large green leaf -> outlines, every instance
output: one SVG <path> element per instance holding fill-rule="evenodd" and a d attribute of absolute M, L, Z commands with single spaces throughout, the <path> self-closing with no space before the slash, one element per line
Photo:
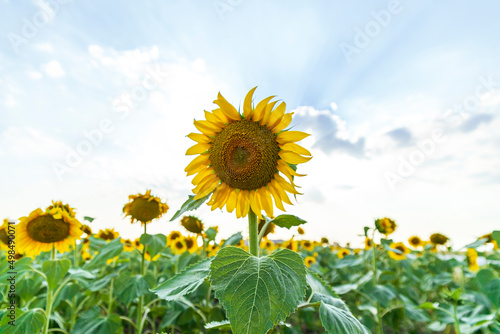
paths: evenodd
<path fill-rule="evenodd" d="M 153 235 L 147 234 L 143 234 L 140 238 L 141 245 L 142 244 L 147 246 L 147 251 L 150 255 L 152 258 L 164 249 L 166 245 L 166 236 L 162 234 L 157 234 Z"/>
<path fill-rule="evenodd" d="M 313 301 L 321 301 L 320 311 L 319 311 L 322 324 L 326 331 L 331 334 L 370 334 L 367 328 L 362 325 L 352 314 L 348 308 L 342 300 L 334 297 L 320 294 L 315 294 Z"/>
<path fill-rule="evenodd" d="M 60 259 L 56 260 L 49 260 L 44 262 L 42 266 L 42 271 L 46 275 L 48 283 L 49 289 L 54 290 L 57 286 L 57 285 L 64 276 L 68 271 L 71 265 L 71 261 L 67 259 Z"/>
<path fill-rule="evenodd" d="M 289 229 L 294 226 L 298 226 L 306 223 L 306 221 L 298 217 L 292 215 L 284 214 L 285 215 L 280 215 L 271 221 L 271 223 L 273 223 L 278 226 L 281 227 Z"/>
<path fill-rule="evenodd" d="M 492 234 L 492 238 L 496 241 L 499 246 L 500 244 L 500 231 L 493 231 Z"/>
<path fill-rule="evenodd" d="M 0 333 L 4 334 L 25 333 L 38 333 L 42 328 L 45 322 L 45 316 L 40 309 L 31 310 L 24 312 L 19 309 L 15 309 L 15 317 L 9 317 L 9 313 L 6 313 L 3 317 L 0 324 Z"/>
<path fill-rule="evenodd" d="M 158 295 L 158 297 L 167 300 L 175 300 L 187 294 L 194 292 L 204 281 L 210 273 L 210 267 L 211 259 L 206 259 L 191 266 L 182 272 L 174 276 L 153 289 L 151 291 Z"/>
<path fill-rule="evenodd" d="M 200 199 L 196 200 L 194 200 L 195 195 L 188 195 L 188 200 L 187 200 L 183 203 L 181 207 L 174 215 L 170 220 L 171 221 L 172 221 L 178 218 L 185 212 L 194 210 L 198 208 L 210 197 L 211 193 L 206 196 Z"/>
<path fill-rule="evenodd" d="M 335 293 L 329 285 L 325 282 L 315 273 L 309 270 L 307 271 L 307 275 L 306 277 L 308 285 L 311 287 L 312 293 L 317 293 L 334 297 L 337 297 Z"/>
<path fill-rule="evenodd" d="M 235 245 L 239 243 L 242 239 L 242 235 L 241 232 L 237 232 L 229 237 L 228 239 L 224 241 L 223 246 Z"/>
<path fill-rule="evenodd" d="M 144 277 L 140 275 L 132 275 L 127 272 L 120 274 L 115 283 L 116 289 L 116 294 L 119 300 L 126 304 L 130 303 L 136 298 L 144 295 L 149 292 L 150 285 Z"/>
<path fill-rule="evenodd" d="M 297 306 L 300 300 L 304 297 L 306 289 L 306 269 L 302 259 L 297 253 L 287 249 L 280 250 L 266 257 L 256 257 L 241 249 L 234 247 L 227 247 L 220 250 L 217 255 L 212 261 L 210 268 L 210 279 L 216 296 L 225 308 L 234 334 L 244 333 L 249 334 L 264 334 L 275 325 L 286 318 Z"/>
<path fill-rule="evenodd" d="M 119 238 L 113 240 L 106 244 L 92 260 L 88 265 L 88 268 L 93 268 L 104 265 L 107 260 L 115 257 L 120 255 L 123 250 L 123 245 Z"/>
<path fill-rule="evenodd" d="M 100 314 L 99 307 L 95 306 L 85 313 L 78 319 L 71 332 L 71 334 L 112 334 L 116 333 L 120 326 L 120 322 L 121 320 L 119 316 L 115 314 L 111 314 L 107 317 L 105 317 Z"/>

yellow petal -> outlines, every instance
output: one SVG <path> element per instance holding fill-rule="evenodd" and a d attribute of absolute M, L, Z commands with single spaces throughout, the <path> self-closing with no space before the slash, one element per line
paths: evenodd
<path fill-rule="evenodd" d="M 225 124 L 220 119 L 213 114 L 205 110 L 204 112 L 205 114 L 205 119 L 209 122 L 213 124 L 219 126 L 217 127 L 221 127 Z"/>
<path fill-rule="evenodd" d="M 260 219 L 262 219 L 261 210 L 261 206 L 259 198 L 257 192 L 253 190 L 251 190 L 250 193 L 250 206 L 252 210 L 257 216 Z"/>
<path fill-rule="evenodd" d="M 274 180 L 269 184 L 267 184 L 271 187 L 278 193 L 282 201 L 290 205 L 294 205 L 293 204 L 290 200 L 287 194 L 283 188 L 279 183 L 278 181 Z"/>
<path fill-rule="evenodd" d="M 277 125 L 279 124 L 285 112 L 286 108 L 286 104 L 287 103 L 283 102 L 277 106 L 270 116 L 269 120 L 266 125 L 268 129 L 272 129 Z"/>
<path fill-rule="evenodd" d="M 277 175 L 276 173 L 275 178 L 278 182 L 279 185 L 286 191 L 293 194 L 301 194 L 290 184 L 281 176 L 278 173 Z"/>
<path fill-rule="evenodd" d="M 186 151 L 186 155 L 194 155 L 204 153 L 208 151 L 208 150 L 211 146 L 211 144 L 205 143 L 198 143 L 200 144 L 195 144 L 195 145 L 191 147 Z"/>
<path fill-rule="evenodd" d="M 219 105 L 222 111 L 229 119 L 234 120 L 240 120 L 241 118 L 240 114 L 238 112 L 235 107 L 230 104 L 219 92 L 218 95 L 218 99 L 213 102 L 218 105 Z"/>
<path fill-rule="evenodd" d="M 208 143 L 212 141 L 213 140 L 209 137 L 203 134 L 195 133 L 191 133 L 187 135 L 187 137 L 199 143 Z"/>
<path fill-rule="evenodd" d="M 290 124 L 292 120 L 292 115 L 295 113 L 291 112 L 293 113 L 288 113 L 284 115 L 279 124 L 277 125 L 272 129 L 273 133 L 277 133 L 283 130 Z"/>
<path fill-rule="evenodd" d="M 196 128 L 205 135 L 209 137 L 215 136 L 215 135 L 220 129 L 211 123 L 207 121 L 195 121 L 193 122 Z"/>
<path fill-rule="evenodd" d="M 237 200 L 237 194 L 235 189 L 231 189 L 228 199 L 227 198 L 226 208 L 228 212 L 232 212 L 235 209 Z"/>
<path fill-rule="evenodd" d="M 306 149 L 299 145 L 295 143 L 287 143 L 283 145 L 282 144 L 281 149 L 288 151 L 291 151 L 301 155 L 305 155 L 312 156 L 312 154 Z"/>
<path fill-rule="evenodd" d="M 242 205 L 241 214 L 242 212 L 242 217 L 248 216 L 246 215 L 248 214 L 250 207 L 249 194 L 249 190 L 245 190 L 243 191 L 242 202 L 240 202 L 240 205 Z"/>
<path fill-rule="evenodd" d="M 220 181 L 218 177 L 216 177 L 210 180 L 211 181 L 206 182 L 204 186 L 200 188 L 199 192 L 198 192 L 194 198 L 194 200 L 196 200 L 204 197 L 211 193 L 219 183 Z"/>
<path fill-rule="evenodd" d="M 225 188 L 221 193 L 218 200 L 216 201 L 218 202 L 213 204 L 217 204 L 216 208 L 222 209 L 228 200 L 229 197 L 231 193 L 231 187 L 227 186 L 227 184 L 223 183 L 223 185 L 226 185 Z"/>
<path fill-rule="evenodd" d="M 229 118 L 224 114 L 220 108 L 217 108 L 212 111 L 214 115 L 218 118 L 225 124 L 227 124 L 229 122 Z"/>
<path fill-rule="evenodd" d="M 279 209 L 282 211 L 286 211 L 284 207 L 279 194 L 271 184 L 267 184 L 268 190 L 274 199 L 274 201 L 278 209 Z"/>
<path fill-rule="evenodd" d="M 268 102 L 273 98 L 276 96 L 269 96 L 258 103 L 254 110 L 252 117 L 252 120 L 255 121 L 260 121 L 262 118 Z"/>
<path fill-rule="evenodd" d="M 263 116 L 260 122 L 261 125 L 267 124 L 268 121 L 270 117 L 272 111 L 274 107 L 278 101 L 273 101 L 266 106 Z"/>
<path fill-rule="evenodd" d="M 280 133 L 276 138 L 276 139 L 279 144 L 283 144 L 292 142 L 296 142 L 301 140 L 309 136 L 307 133 L 299 131 L 287 131 Z"/>
<path fill-rule="evenodd" d="M 237 193 L 236 208 L 236 216 L 237 218 L 241 218 L 242 217 L 241 212 L 242 206 L 240 204 L 241 200 L 242 202 L 243 195 L 243 191 L 241 190 Z"/>
<path fill-rule="evenodd" d="M 309 161 L 312 157 L 305 157 L 293 152 L 289 151 L 288 151 L 283 150 L 279 151 L 279 156 L 288 163 L 295 164 L 305 163 L 305 162 Z"/>
<path fill-rule="evenodd" d="M 196 185 L 201 181 L 207 176 L 213 173 L 213 169 L 209 167 L 204 170 L 203 170 L 196 175 L 191 182 L 194 185 Z"/>
<path fill-rule="evenodd" d="M 267 215 L 272 217 L 273 215 L 273 204 L 272 199 L 270 194 L 265 187 L 260 187 L 257 192 L 260 199 L 260 202 Z"/>
<path fill-rule="evenodd" d="M 185 169 L 184 171 L 187 173 L 187 176 L 194 174 L 195 174 L 197 169 L 204 166 L 208 165 L 209 159 L 209 155 L 207 154 L 201 154 L 191 161 Z"/>
<path fill-rule="evenodd" d="M 250 120 L 252 115 L 252 100 L 254 92 L 255 91 L 257 87 L 252 88 L 247 94 L 245 98 L 243 107 L 244 115 L 244 116 L 246 120 Z"/>

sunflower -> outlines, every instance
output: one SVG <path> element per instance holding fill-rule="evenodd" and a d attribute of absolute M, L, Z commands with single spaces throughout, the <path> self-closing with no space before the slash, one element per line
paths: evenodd
<path fill-rule="evenodd" d="M 289 240 L 282 243 L 281 246 L 282 248 L 286 248 L 291 250 L 295 252 L 297 251 L 298 247 L 298 241 L 293 240 L 293 238 Z"/>
<path fill-rule="evenodd" d="M 9 223 L 8 219 L 4 219 L 3 222 L 2 226 L 0 226 L 0 250 L 9 250 L 9 246 L 8 227 Z M 14 226 L 16 225 L 11 225 Z"/>
<path fill-rule="evenodd" d="M 197 218 L 193 216 L 184 216 L 181 220 L 181 225 L 185 228 L 190 232 L 198 234 L 201 234 L 203 231 L 203 227 L 204 229 L 202 222 Z"/>
<path fill-rule="evenodd" d="M 479 270 L 479 267 L 477 263 L 478 254 L 476 250 L 473 248 L 468 248 L 466 253 L 468 265 L 470 270 L 476 272 Z"/>
<path fill-rule="evenodd" d="M 444 235 L 439 233 L 435 233 L 430 236 L 430 242 L 435 245 L 445 245 L 446 243 L 449 239 Z"/>
<path fill-rule="evenodd" d="M 399 242 L 397 243 L 392 243 L 390 244 L 390 248 L 397 250 L 401 252 L 401 254 L 393 251 L 388 251 L 389 255 L 392 259 L 397 260 L 397 261 L 406 259 L 406 254 L 408 254 L 411 252 L 410 251 L 403 243 Z"/>
<path fill-rule="evenodd" d="M 367 237 L 365 239 L 365 250 L 369 250 L 370 249 L 374 246 L 376 246 L 373 241 L 373 240 Z"/>
<path fill-rule="evenodd" d="M 184 237 L 180 237 L 182 238 L 178 238 L 170 244 L 170 247 L 173 253 L 179 255 L 180 255 L 187 251 L 188 249 L 187 244 Z"/>
<path fill-rule="evenodd" d="M 132 252 L 135 248 L 132 241 L 129 239 L 123 239 L 123 238 L 120 240 L 122 244 L 123 242 L 123 250 L 126 252 Z"/>
<path fill-rule="evenodd" d="M 242 250 L 245 246 L 245 241 L 246 240 L 242 239 L 238 242 L 239 243 L 234 245 L 234 246 L 240 248 L 242 248 Z"/>
<path fill-rule="evenodd" d="M 129 195 L 129 202 L 123 207 L 123 211 L 125 214 L 125 216 L 131 216 L 131 223 L 134 223 L 136 220 L 141 222 L 141 224 L 146 224 L 150 222 L 154 219 L 161 217 L 169 208 L 167 204 L 162 202 L 160 198 L 151 195 L 151 190 L 147 190 L 145 194 Z"/>
<path fill-rule="evenodd" d="M 492 233 L 491 233 L 484 235 L 478 239 L 486 239 L 486 243 L 491 243 L 493 245 L 493 249 L 496 250 L 498 250 L 498 244 L 494 238 L 493 239 Z"/>
<path fill-rule="evenodd" d="M 180 238 L 184 238 L 182 234 L 178 231 L 172 231 L 167 237 L 167 241 L 166 245 L 167 247 L 171 245 L 175 240 Z"/>
<path fill-rule="evenodd" d="M 186 236 L 184 240 L 186 244 L 187 248 L 187 251 L 191 254 L 192 254 L 198 250 L 198 244 L 197 237 L 195 236 Z"/>
<path fill-rule="evenodd" d="M 34 257 L 44 251 L 50 251 L 53 246 L 61 253 L 66 252 L 70 250 L 70 246 L 74 245 L 76 239 L 79 239 L 83 233 L 80 228 L 82 224 L 64 210 L 54 208 L 45 212 L 38 208 L 30 213 L 29 216 L 20 218 L 20 222 L 16 227 L 16 242 L 20 253 L 24 252 L 29 256 Z"/>
<path fill-rule="evenodd" d="M 356 255 L 356 256 L 360 254 L 362 251 L 362 249 L 360 248 L 355 248 L 353 251 L 354 255 Z"/>
<path fill-rule="evenodd" d="M 236 211 L 237 218 L 246 216 L 250 209 L 262 220 L 262 209 L 269 216 L 273 216 L 273 200 L 278 209 L 285 211 L 283 203 L 292 204 L 287 193 L 299 194 L 294 183 L 294 176 L 304 176 L 295 172 L 295 164 L 308 162 L 312 158 L 310 152 L 295 143 L 309 136 L 305 132 L 285 130 L 291 122 L 293 113 L 285 113 L 286 106 L 284 102 L 274 108 L 277 102 L 270 102 L 274 96 L 268 97 L 252 108 L 252 98 L 256 87 L 249 91 L 244 100 L 242 116 L 220 93 L 214 103 L 220 107 L 211 112 L 205 111 L 206 120 L 194 121 L 194 125 L 201 133 L 191 133 L 187 136 L 197 143 L 186 151 L 186 155 L 198 155 L 185 169 L 188 176 L 197 174 L 192 181 L 196 200 L 212 194 L 207 204 L 214 210 L 225 206 L 228 212 Z M 279 172 L 286 176 L 287 181 Z"/>
<path fill-rule="evenodd" d="M 119 237 L 119 233 L 113 230 L 115 229 L 113 228 L 110 229 L 100 230 L 99 231 L 96 235 L 97 238 L 107 241 L 110 241 L 115 239 Z"/>
<path fill-rule="evenodd" d="M 350 250 L 345 248 L 340 249 L 337 253 L 337 257 L 340 259 L 342 259 L 346 256 L 350 254 Z"/>
<path fill-rule="evenodd" d="M 81 230 L 86 234 L 89 236 L 93 234 L 91 228 L 87 225 L 83 224 L 85 225 L 82 225 Z"/>
<path fill-rule="evenodd" d="M 144 247 L 142 243 L 140 242 L 140 238 L 136 238 L 133 243 L 133 247 L 139 251 L 142 251 Z"/>
<path fill-rule="evenodd" d="M 315 264 L 316 262 L 316 258 L 312 256 L 307 256 L 304 260 L 304 264 L 305 262 L 306 267 L 310 268 L 312 264 Z"/>
<path fill-rule="evenodd" d="M 212 257 L 217 255 L 217 253 L 220 248 L 219 246 L 216 246 L 212 244 L 208 244 L 205 249 L 208 257 Z"/>
<path fill-rule="evenodd" d="M 301 235 L 305 234 L 305 232 L 303 228 L 302 227 L 298 227 L 297 232 L 299 232 L 297 233 Z"/>
<path fill-rule="evenodd" d="M 311 252 L 312 251 L 314 250 L 314 246 L 312 242 L 308 240 L 302 240 L 300 243 L 300 244 L 302 248 L 303 249 Z"/>
<path fill-rule="evenodd" d="M 328 238 L 324 237 L 322 237 L 321 240 L 321 244 L 324 245 L 328 245 L 329 243 L 329 242 Z"/>
<path fill-rule="evenodd" d="M 424 241 L 423 241 L 417 236 L 413 236 L 408 239 L 408 242 L 412 247 L 417 248 L 421 246 L 424 246 Z"/>
<path fill-rule="evenodd" d="M 275 249 L 275 245 L 273 241 L 270 240 L 266 237 L 265 236 L 261 242 L 260 247 L 261 249 L 265 249 L 270 253 Z"/>
<path fill-rule="evenodd" d="M 46 209 L 46 211 L 50 211 L 55 209 L 57 208 L 62 210 L 66 212 L 70 217 L 75 218 L 76 214 L 75 210 L 68 205 L 69 204 L 63 204 L 62 201 L 52 201 L 52 205 L 48 206 Z"/>
<path fill-rule="evenodd" d="M 375 222 L 375 225 L 377 229 L 380 233 L 384 234 L 387 236 L 393 233 L 395 230 L 397 226 L 394 220 L 385 217 L 381 219 L 377 219 Z"/>

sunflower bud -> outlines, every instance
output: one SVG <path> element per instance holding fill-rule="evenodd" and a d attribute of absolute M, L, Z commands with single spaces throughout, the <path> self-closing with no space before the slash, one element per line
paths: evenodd
<path fill-rule="evenodd" d="M 198 234 L 202 233 L 204 228 L 202 223 L 198 218 L 191 216 L 184 216 L 181 221 L 181 225 L 185 228 L 190 232 Z"/>

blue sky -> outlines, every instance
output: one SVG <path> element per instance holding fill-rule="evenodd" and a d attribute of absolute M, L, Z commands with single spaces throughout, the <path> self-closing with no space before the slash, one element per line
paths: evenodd
<path fill-rule="evenodd" d="M 287 110 L 295 110 L 294 128 L 312 133 L 303 143 L 315 157 L 301 168 L 308 176 L 298 181 L 304 194 L 288 212 L 308 220 L 307 238 L 327 237 L 342 243 L 360 244 L 363 227 L 384 216 L 394 217 L 400 227 L 394 238 L 405 239 L 415 233 L 426 239 L 434 231 L 450 235 L 457 247 L 500 226 L 498 202 L 500 191 L 500 118 L 500 56 L 498 2 L 488 1 L 482 3 L 413 1 L 330 2 L 226 0 L 196 1 L 109 1 L 104 3 L 61 0 L 17 1 L 0 1 L 0 182 L 0 214 L 13 220 L 58 199 L 71 203 L 81 215 L 97 216 L 94 229 L 113 227 L 127 237 L 136 237 L 141 228 L 122 219 L 121 210 L 129 195 L 150 188 L 172 207 L 166 217 L 151 225 L 151 231 L 166 233 L 179 227 L 178 222 L 167 222 L 193 188 L 182 170 L 191 159 L 183 155 L 191 143 L 184 135 L 195 130 L 192 119 L 201 119 L 219 91 L 233 104 L 240 105 L 247 91 L 257 85 L 257 100 L 273 94 L 287 103 Z M 195 213 L 209 225 L 220 225 L 222 237 L 247 228 L 244 220 L 237 221 L 232 213 L 211 212 L 205 207 Z M 278 237 L 290 237 L 294 231 L 280 231 Z"/>

